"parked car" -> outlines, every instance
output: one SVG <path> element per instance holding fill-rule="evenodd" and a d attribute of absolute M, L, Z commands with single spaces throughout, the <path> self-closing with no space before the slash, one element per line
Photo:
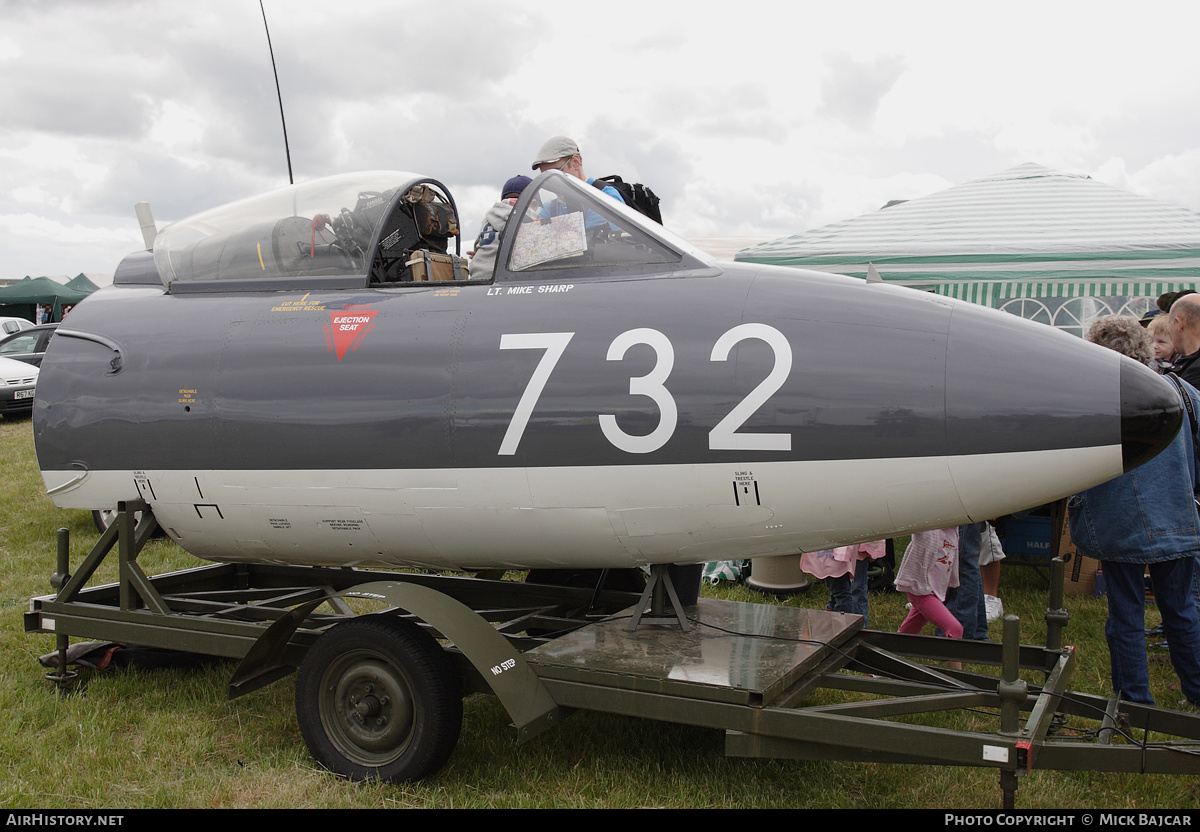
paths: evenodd
<path fill-rule="evenodd" d="M 0 340 L 0 356 L 28 363 L 40 367 L 44 353 L 59 324 L 55 323 L 36 326 L 21 330 Z"/>
<path fill-rule="evenodd" d="M 35 388 L 40 368 L 27 363 L 0 357 L 0 414 L 11 415 L 24 415 L 32 412 Z"/>
<path fill-rule="evenodd" d="M 18 317 L 0 317 L 0 335 L 9 335 L 34 326 L 32 322 L 26 319 Z"/>

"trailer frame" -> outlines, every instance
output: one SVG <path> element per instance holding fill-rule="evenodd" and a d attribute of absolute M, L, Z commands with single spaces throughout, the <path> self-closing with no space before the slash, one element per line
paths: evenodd
<path fill-rule="evenodd" d="M 136 560 L 155 528 L 154 517 L 142 501 L 128 501 L 73 574 L 70 569 L 67 531 L 59 530 L 55 594 L 32 598 L 24 622 L 26 632 L 54 634 L 59 660 L 51 679 L 64 690 L 75 681 L 66 656 L 71 638 L 85 638 L 238 659 L 227 693 L 233 699 L 301 669 L 314 644 L 344 624 L 362 619 L 356 598 L 377 608 L 366 613 L 414 630 L 448 656 L 452 688 L 498 695 L 513 721 L 518 744 L 526 742 L 577 710 L 591 710 L 724 730 L 727 756 L 989 767 L 998 773 L 1004 809 L 1013 809 L 1020 779 L 1039 769 L 1200 774 L 1200 716 L 1070 691 L 1075 649 L 1058 645 L 1068 617 L 1062 607 L 1062 560 L 1055 560 L 1046 647 L 1022 645 L 1017 617 L 1005 618 L 1001 644 L 867 631 L 858 615 L 707 599 L 684 609 L 673 603 L 674 587 L 663 569 L 646 593 L 542 585 L 480 577 L 352 568 L 238 563 L 214 564 L 148 576 Z M 328 724 L 347 708 L 353 770 L 316 755 L 321 763 L 346 776 L 393 776 L 352 745 L 380 741 L 363 717 L 378 718 L 381 698 L 348 688 L 301 726 L 307 740 L 339 731 Z M 997 710 L 979 720 L 996 722 L 990 730 L 956 730 L 911 720 L 961 708 Z M 413 780 L 445 760 L 457 739 L 457 726 L 427 761 L 394 776 Z M 119 581 L 90 587 L 96 569 L 116 547 Z M 1090 742 L 1065 736 L 1061 729 L 1069 719 L 1096 725 Z M 381 661 L 366 642 L 368 656 L 346 674 L 373 673 Z M 952 670 L 928 662 L 958 662 L 999 672 Z M 413 681 L 411 670 L 384 679 L 402 690 Z M 843 701 L 813 701 L 819 691 L 840 691 Z M 382 696 L 384 717 L 395 714 Z"/>

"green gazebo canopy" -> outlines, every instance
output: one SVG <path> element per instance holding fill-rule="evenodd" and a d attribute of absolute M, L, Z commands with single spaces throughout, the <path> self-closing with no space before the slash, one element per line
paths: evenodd
<path fill-rule="evenodd" d="M 72 305 L 81 301 L 97 289 L 86 277 L 80 275 L 68 285 L 60 284 L 46 277 L 32 278 L 28 277 L 0 289 L 0 314 L 25 317 L 33 321 L 36 305 L 47 305 L 53 308 L 52 320 L 61 320 L 63 305 Z M 73 286 L 81 277 L 84 282 Z"/>

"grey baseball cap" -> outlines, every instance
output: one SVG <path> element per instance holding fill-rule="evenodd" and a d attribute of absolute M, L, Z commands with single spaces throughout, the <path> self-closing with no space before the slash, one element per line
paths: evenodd
<path fill-rule="evenodd" d="M 579 155 L 580 151 L 577 143 L 572 138 L 560 135 L 552 137 L 545 142 L 539 150 L 531 167 L 535 170 L 539 164 L 556 161 L 572 155 Z"/>

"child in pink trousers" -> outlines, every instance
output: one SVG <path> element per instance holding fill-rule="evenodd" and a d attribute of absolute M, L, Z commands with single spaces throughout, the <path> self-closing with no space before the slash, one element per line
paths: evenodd
<path fill-rule="evenodd" d="M 950 638 L 962 638 L 963 626 L 947 608 L 944 603 L 948 587 L 958 587 L 958 527 L 949 527 L 914 534 L 904 554 L 895 579 L 896 589 L 906 593 L 912 608 L 899 629 L 899 633 L 919 633 L 927 622 L 931 622 Z"/>

